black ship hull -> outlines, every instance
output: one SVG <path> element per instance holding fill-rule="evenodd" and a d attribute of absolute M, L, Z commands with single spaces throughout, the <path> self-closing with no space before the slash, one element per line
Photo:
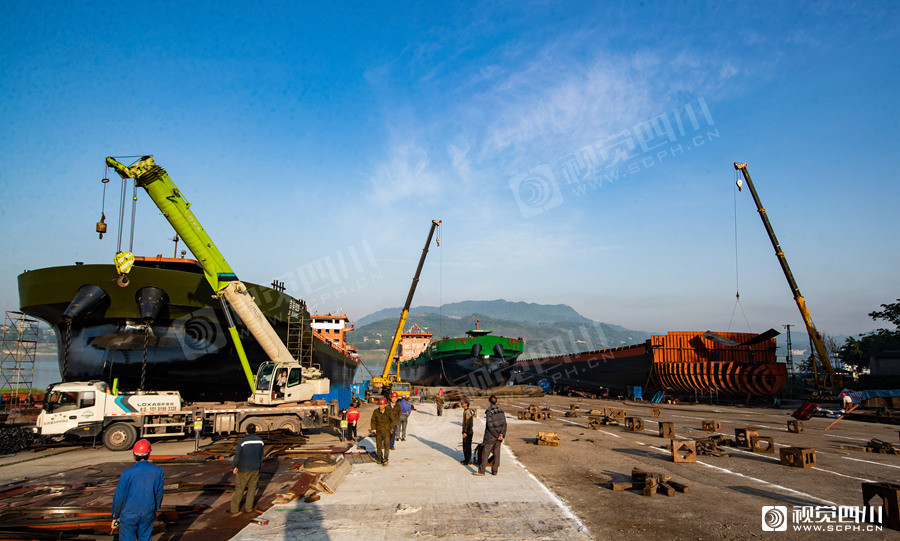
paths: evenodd
<path fill-rule="evenodd" d="M 29 271 L 19 276 L 20 305 L 23 312 L 48 322 L 56 332 L 60 372 L 65 381 L 99 379 L 111 383 L 116 379 L 121 390 L 146 389 L 179 390 L 186 400 L 245 400 L 251 393 L 226 321 L 225 313 L 199 268 L 186 260 L 179 264 L 168 262 L 143 262 L 131 271 L 128 285 L 122 288 L 113 265 L 77 265 Z M 290 320 L 305 322 L 301 332 L 308 345 L 307 353 L 331 381 L 332 388 L 346 388 L 352 383 L 358 363 L 356 358 L 313 335 L 305 307 L 301 301 L 267 287 L 246 283 L 248 290 L 282 340 L 286 340 Z M 235 317 L 242 344 L 254 373 L 268 357 L 249 331 Z M 152 321 L 147 319 L 146 305 L 155 303 Z M 87 285 L 95 293 L 79 301 Z M 148 302 L 145 288 L 151 288 L 157 294 Z"/>

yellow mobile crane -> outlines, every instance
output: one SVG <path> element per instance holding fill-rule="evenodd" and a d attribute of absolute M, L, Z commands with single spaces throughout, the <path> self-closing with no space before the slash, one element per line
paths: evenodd
<path fill-rule="evenodd" d="M 397 365 L 397 373 L 391 375 L 390 371 L 393 364 L 394 356 L 401 338 L 403 328 L 407 318 L 411 304 L 419 279 L 432 238 L 437 227 L 441 225 L 442 220 L 432 220 L 431 227 L 403 309 L 390 347 L 382 373 L 380 377 L 373 377 L 370 381 L 370 386 L 374 388 L 381 388 L 382 392 L 395 392 L 402 397 L 410 397 L 411 384 L 401 381 L 399 373 L 399 361 Z M 440 246 L 440 240 L 438 236 L 436 245 Z"/>
<path fill-rule="evenodd" d="M 804 298 L 801 294 L 789 266 L 784 253 L 780 246 L 768 217 L 756 191 L 748 171 L 746 163 L 740 164 L 734 162 L 734 168 L 742 173 L 756 205 L 784 274 L 793 293 L 794 299 L 799 309 L 812 345 L 816 354 L 812 363 L 816 390 L 835 390 L 835 383 L 840 384 L 843 382 L 836 381 L 837 377 L 831 363 L 824 343 L 820 334 L 814 324 Z M 819 369 L 815 360 L 816 355 L 822 366 L 822 372 L 820 380 Z M 740 178 L 737 183 L 738 189 L 741 189 Z"/>

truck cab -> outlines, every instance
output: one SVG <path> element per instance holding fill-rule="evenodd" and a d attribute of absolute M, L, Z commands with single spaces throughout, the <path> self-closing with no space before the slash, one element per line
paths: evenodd
<path fill-rule="evenodd" d="M 314 369 L 302 367 L 298 362 L 273 362 L 269 361 L 261 364 L 257 372 L 254 392 L 249 401 L 253 404 L 260 405 L 274 405 L 290 403 L 296 403 L 311 400 L 314 394 L 328 394 L 330 386 L 329 378 L 313 377 L 322 373 L 310 375 L 309 371 Z"/>
<path fill-rule="evenodd" d="M 106 383 L 98 381 L 76 382 L 55 384 L 48 387 L 43 408 L 38 417 L 34 431 L 38 434 L 53 435 L 63 435 L 72 434 L 80 436 L 89 436 L 98 434 L 103 421 L 105 406 L 104 401 L 109 389 Z"/>

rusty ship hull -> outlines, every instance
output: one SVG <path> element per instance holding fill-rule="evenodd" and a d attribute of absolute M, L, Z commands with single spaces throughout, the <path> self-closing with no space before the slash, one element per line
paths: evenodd
<path fill-rule="evenodd" d="M 686 394 L 715 392 L 720 395 L 738 397 L 775 395 L 783 390 L 787 382 L 786 364 L 775 362 L 775 338 L 759 340 L 760 335 L 749 333 L 714 333 L 737 345 L 724 345 L 703 336 L 709 332 L 695 331 L 673 331 L 663 335 L 655 335 L 643 343 L 629 346 L 565 355 L 523 360 L 515 365 L 518 381 L 529 382 L 545 380 L 558 387 L 565 386 L 597 392 L 603 389 L 623 390 L 634 386 L 649 387 L 677 394 Z"/>

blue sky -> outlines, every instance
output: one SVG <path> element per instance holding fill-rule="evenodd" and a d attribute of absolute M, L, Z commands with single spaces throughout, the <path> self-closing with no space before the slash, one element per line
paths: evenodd
<path fill-rule="evenodd" d="M 153 154 L 193 204 L 195 213 L 242 280 L 266 284 L 277 278 L 319 312 L 343 309 L 353 319 L 403 302 L 432 218 L 443 220 L 441 248 L 431 251 L 413 304 L 493 299 L 569 305 L 592 319 L 647 331 L 708 329 L 756 332 L 802 322 L 748 192 L 735 193 L 733 161 L 746 162 L 819 330 L 851 335 L 878 327 L 865 314 L 900 297 L 896 161 L 898 142 L 898 9 L 894 2 L 670 2 L 394 2 L 146 2 L 4 2 L 5 21 L 0 32 L 0 173 L 3 256 L 0 260 L 0 309 L 17 309 L 16 277 L 22 270 L 73 263 L 113 261 L 120 184 L 110 182 L 105 209 L 111 232 L 101 242 L 92 231 L 100 216 L 104 157 Z M 145 194 L 139 194 L 135 253 L 172 255 L 172 232 Z"/>

